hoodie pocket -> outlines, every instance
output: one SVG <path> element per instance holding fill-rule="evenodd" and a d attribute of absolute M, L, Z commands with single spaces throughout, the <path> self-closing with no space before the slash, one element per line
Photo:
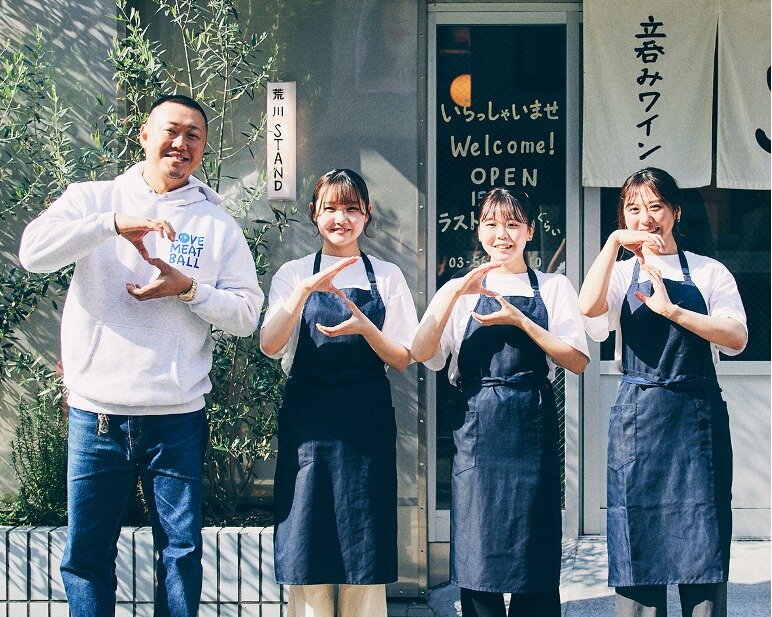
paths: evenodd
<path fill-rule="evenodd" d="M 118 325 L 96 324 L 84 363 L 74 380 L 72 389 L 83 397 L 100 403 L 135 406 L 164 405 L 177 405 L 183 402 L 183 394 L 178 375 L 179 335 L 175 333 Z"/>

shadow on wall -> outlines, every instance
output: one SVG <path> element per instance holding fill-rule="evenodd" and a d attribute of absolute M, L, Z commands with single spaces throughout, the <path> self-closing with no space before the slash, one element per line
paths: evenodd
<path fill-rule="evenodd" d="M 54 72 L 52 76 L 63 106 L 71 107 L 71 114 L 65 119 L 72 124 L 72 133 L 77 140 L 89 143 L 94 121 L 102 115 L 95 96 L 103 94 L 108 102 L 114 94 L 113 70 L 107 58 L 116 34 L 115 0 L 100 0 L 90 3 L 75 2 L 64 0 L 15 0 L 0 3 L 0 41 L 10 41 L 14 48 L 34 44 L 36 27 L 42 28 L 44 39 L 44 52 L 49 54 L 47 59 Z M 14 260 L 18 247 L 18 235 L 26 221 L 19 221 L 19 226 L 5 229 L 0 241 L 4 258 Z"/>
<path fill-rule="evenodd" d="M 44 34 L 44 52 L 48 54 L 47 62 L 53 69 L 52 77 L 63 105 L 73 108 L 66 121 L 72 123 L 71 133 L 77 141 L 88 142 L 94 122 L 99 115 L 98 94 L 104 94 L 107 101 L 114 95 L 112 72 L 106 57 L 116 34 L 115 0 L 99 0 L 89 3 L 60 0 L 13 0 L 0 3 L 0 41 L 11 41 L 14 48 L 34 44 L 36 27 L 40 27 Z M 44 355 L 53 367 L 59 354 L 59 312 L 47 301 L 17 333 L 23 346 Z M 0 494 L 16 490 L 15 476 L 10 466 L 10 443 L 16 423 L 16 400 L 21 391 L 17 385 L 9 385 L 0 392 L 0 435 L 4 436 L 0 445 Z M 31 215 L 7 222 L 0 232 L 0 264 L 8 263 L 18 267 L 17 257 L 20 234 Z"/>
<path fill-rule="evenodd" d="M 283 242 L 271 245 L 271 271 L 262 279 L 266 289 L 275 270 L 283 263 L 317 250 L 320 244 L 306 210 L 316 178 L 335 167 L 348 167 L 361 172 L 368 184 L 376 214 L 371 230 L 372 239 L 363 238 L 363 249 L 375 256 L 396 262 L 405 272 L 410 288 L 416 290 L 417 160 L 416 86 L 417 82 L 417 8 L 411 0 L 397 0 L 391 2 L 337 0 L 300 2 L 278 2 L 281 21 L 273 39 L 279 46 L 273 79 L 297 82 L 297 224 L 290 227 Z M 239 161 L 237 174 L 243 183 L 264 184 L 265 148 L 255 151 L 255 159 Z M 273 19 L 251 0 L 237 0 L 235 4 L 241 15 L 248 14 L 259 32 Z M 264 111 L 265 100 L 237 101 L 237 114 L 254 120 L 258 111 Z M 264 196 L 248 216 L 266 219 L 268 199 Z"/>
<path fill-rule="evenodd" d="M 53 79 L 63 106 L 71 107 L 71 113 L 65 120 L 73 125 L 71 133 L 78 142 L 89 143 L 94 121 L 102 114 L 95 96 L 103 94 L 108 102 L 114 94 L 113 70 L 108 61 L 108 52 L 116 35 L 115 0 L 99 0 L 89 3 L 60 0 L 14 0 L 0 3 L 0 40 L 9 40 L 17 47 L 34 43 L 36 26 L 43 30 L 45 42 L 44 51 L 49 55 L 47 63 L 54 68 Z M 18 334 L 32 348 L 50 358 L 53 364 L 58 356 L 58 310 L 46 302 Z M 0 260 L 18 266 L 17 254 L 21 232 L 32 214 L 22 219 L 12 221 L 0 231 Z"/>
<path fill-rule="evenodd" d="M 52 63 L 56 70 L 54 77 L 61 99 L 73 107 L 73 115 L 69 118 L 81 139 L 88 139 L 95 116 L 91 111 L 97 109 L 96 94 L 104 94 L 108 101 L 114 92 L 113 71 L 108 61 L 108 52 L 116 35 L 115 0 L 98 0 L 89 3 L 60 0 L 14 0 L 0 4 L 0 39 L 8 39 L 17 43 L 29 43 L 33 41 L 36 26 L 42 28 L 46 42 L 45 50 L 52 54 Z"/>

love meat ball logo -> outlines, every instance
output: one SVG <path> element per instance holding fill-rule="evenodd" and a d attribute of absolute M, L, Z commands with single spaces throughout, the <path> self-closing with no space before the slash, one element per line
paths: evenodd
<path fill-rule="evenodd" d="M 177 235 L 176 241 L 171 244 L 168 264 L 173 265 L 182 266 L 197 269 L 199 268 L 199 259 L 204 248 L 205 244 L 205 237 L 200 235 L 194 235 L 184 232 L 182 232 Z"/>

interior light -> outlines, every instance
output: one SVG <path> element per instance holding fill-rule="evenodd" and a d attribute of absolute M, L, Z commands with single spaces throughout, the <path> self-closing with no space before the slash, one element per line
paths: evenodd
<path fill-rule="evenodd" d="M 462 74 L 453 79 L 450 86 L 450 94 L 451 98 L 458 106 L 465 107 L 471 107 L 472 103 L 471 94 L 472 78 L 470 74 Z"/>

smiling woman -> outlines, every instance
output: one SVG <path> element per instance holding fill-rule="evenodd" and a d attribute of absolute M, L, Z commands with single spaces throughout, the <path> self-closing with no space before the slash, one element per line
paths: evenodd
<path fill-rule="evenodd" d="M 359 174 L 345 173 L 349 170 L 332 170 L 318 179 L 314 191 L 312 200 L 309 204 L 308 210 L 311 221 L 316 227 L 323 240 L 323 254 L 339 256 L 359 255 L 358 239 L 361 234 L 366 232 L 372 220 L 372 208 L 369 202 L 369 190 Z"/>
<path fill-rule="evenodd" d="M 268 308 L 261 334 L 261 350 L 270 356 L 282 359 L 282 366 L 289 376 L 278 421 L 279 445 L 275 484 L 275 558 L 277 582 L 290 585 L 288 613 L 296 617 L 333 614 L 333 584 L 339 584 L 338 605 L 352 609 L 351 614 L 386 617 L 385 584 L 397 580 L 397 505 L 395 413 L 384 365 L 403 371 L 410 362 L 410 344 L 417 325 L 416 311 L 405 278 L 397 266 L 360 252 L 359 241 L 371 219 L 369 193 L 363 178 L 349 169 L 335 169 L 318 178 L 308 212 L 323 242 L 320 252 L 284 264 L 272 279 Z"/>
<path fill-rule="evenodd" d="M 611 234 L 588 273 L 580 294 L 580 308 L 587 317 L 587 329 L 594 340 L 605 340 L 610 330 L 617 330 L 623 377 L 610 417 L 607 474 L 607 519 L 610 586 L 617 587 L 617 615 L 639 614 L 643 605 L 666 611 L 666 584 L 678 584 L 683 606 L 703 604 L 715 607 L 712 616 L 725 616 L 731 523 L 732 455 L 727 407 L 721 396 L 714 365 L 718 349 L 732 356 L 742 351 L 747 341 L 746 317 L 734 278 L 719 261 L 680 249 L 674 232 L 683 213 L 683 199 L 674 178 L 661 169 L 647 168 L 633 174 L 623 185 L 618 208 L 619 229 Z M 615 261 L 620 246 L 635 253 L 632 259 Z"/>
<path fill-rule="evenodd" d="M 451 578 L 461 586 L 462 614 L 505 616 L 503 593 L 511 593 L 510 614 L 554 616 L 560 615 L 559 580 L 561 552 L 561 498 L 558 418 L 554 393 L 549 377 L 556 364 L 580 374 L 590 359 L 573 288 L 565 276 L 534 271 L 525 262 L 525 247 L 534 234 L 538 213 L 525 193 L 493 188 L 484 198 L 479 214 L 478 239 L 492 260 L 445 284 L 431 300 L 412 345 L 412 355 L 433 370 L 441 369 L 452 352 L 448 373 L 451 383 L 459 386 L 458 400 L 452 412 L 454 445 L 451 511 Z"/>
<path fill-rule="evenodd" d="M 637 190 L 629 191 L 633 194 L 626 200 L 621 211 L 625 228 L 653 234 L 664 240 L 660 244 L 655 238 L 643 243 L 642 248 L 650 250 L 655 247 L 659 252 L 671 251 L 676 247 L 673 238 L 673 230 L 676 223 L 680 220 L 681 206 L 666 201 L 646 186 L 641 186 Z"/>
<path fill-rule="evenodd" d="M 359 254 L 357 239 L 363 231 L 366 223 L 370 221 L 369 210 L 359 203 L 353 203 L 349 201 L 337 202 L 325 196 L 317 207 L 313 219 L 323 240 L 326 254 L 344 257 Z"/>
<path fill-rule="evenodd" d="M 480 223 L 478 231 L 478 237 L 484 249 L 494 261 L 506 262 L 512 259 L 523 262 L 518 264 L 520 269 L 525 267 L 524 252 L 525 244 L 533 238 L 535 217 L 529 212 L 525 211 L 523 207 L 514 207 L 509 192 L 502 189 L 495 189 L 489 193 L 489 198 L 480 213 Z"/>

